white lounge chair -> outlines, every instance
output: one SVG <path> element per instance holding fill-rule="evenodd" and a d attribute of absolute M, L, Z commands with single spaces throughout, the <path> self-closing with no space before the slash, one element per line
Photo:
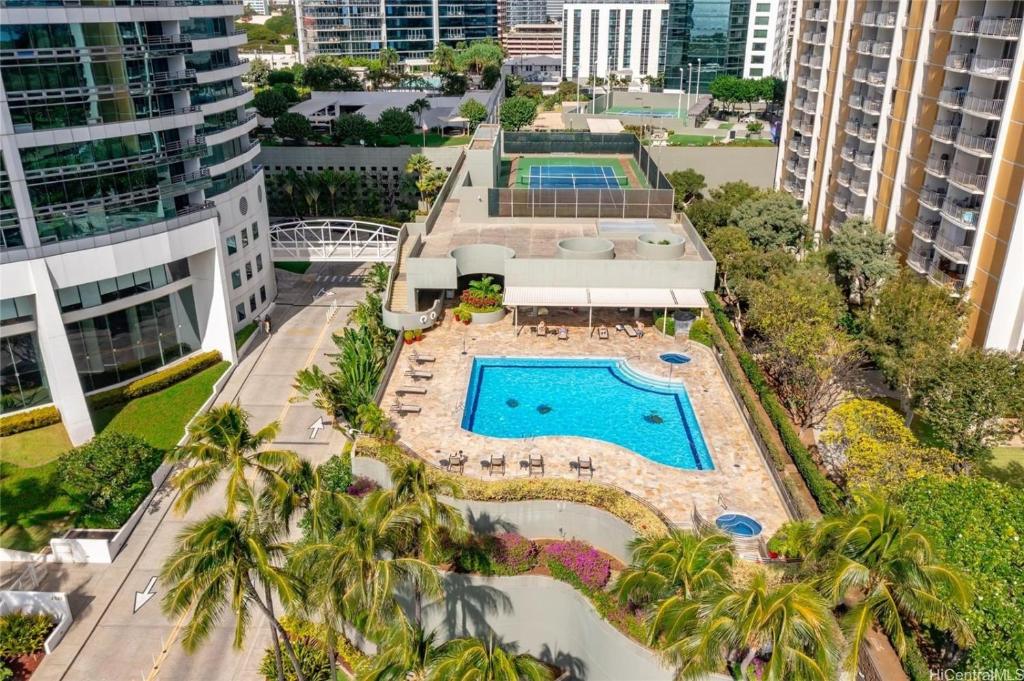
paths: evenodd
<path fill-rule="evenodd" d="M 433 356 L 420 354 L 416 350 L 412 350 L 411 355 L 412 360 L 418 363 L 431 363 L 436 361 L 436 358 Z"/>
<path fill-rule="evenodd" d="M 427 393 L 427 389 L 423 387 L 417 386 L 400 386 L 395 391 L 397 395 L 405 395 L 412 394 L 423 395 Z"/>
<path fill-rule="evenodd" d="M 421 412 L 421 407 L 416 405 L 410 405 L 401 403 L 396 401 L 391 407 L 391 412 L 401 414 L 417 414 Z"/>
<path fill-rule="evenodd" d="M 568 340 L 569 335 L 567 327 L 561 326 L 563 327 L 559 327 L 557 336 L 559 340 Z"/>
<path fill-rule="evenodd" d="M 624 325 L 623 330 L 629 338 L 636 338 L 638 335 L 636 331 L 633 327 L 629 325 Z"/>
<path fill-rule="evenodd" d="M 424 371 L 413 368 L 410 368 L 403 374 L 407 377 L 417 380 L 421 379 L 426 380 L 432 379 L 432 372 Z"/>

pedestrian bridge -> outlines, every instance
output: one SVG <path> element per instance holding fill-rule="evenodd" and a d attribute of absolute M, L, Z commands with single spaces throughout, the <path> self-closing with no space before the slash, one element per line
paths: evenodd
<path fill-rule="evenodd" d="M 270 226 L 271 249 L 272 260 L 279 261 L 341 262 L 394 262 L 398 254 L 398 241 L 399 227 L 360 220 L 340 218 L 330 218 L 280 222 Z"/>

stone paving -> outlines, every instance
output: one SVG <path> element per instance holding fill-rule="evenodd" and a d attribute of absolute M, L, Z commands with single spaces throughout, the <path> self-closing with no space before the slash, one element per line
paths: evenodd
<path fill-rule="evenodd" d="M 514 331 L 511 313 L 498 323 L 486 326 L 457 324 L 450 314 L 420 342 L 404 346 L 386 390 L 382 407 L 389 411 L 396 402 L 422 407 L 420 414 L 392 415 L 401 442 L 439 465 L 449 453 L 462 450 L 467 457 L 464 474 L 487 478 L 490 472 L 483 464 L 491 454 L 506 454 L 507 477 L 527 477 L 525 462 L 530 454 L 543 453 L 546 475 L 575 479 L 578 473 L 570 465 L 578 455 L 593 457 L 594 480 L 617 485 L 646 498 L 673 521 L 689 526 L 693 505 L 709 520 L 728 509 L 748 513 L 763 524 L 766 537 L 788 519 L 784 504 L 711 350 L 700 344 L 668 338 L 651 328 L 638 340 L 614 329 L 616 323 L 633 322 L 628 312 L 594 314 L 594 335 L 588 335 L 586 311 L 545 316 L 549 330 L 563 324 L 569 328 L 569 340 L 559 341 L 554 334 L 539 338 L 531 331 L 538 318 L 527 317 L 521 310 L 519 334 Z M 625 358 L 632 368 L 667 381 L 668 365 L 659 359 L 660 352 L 685 351 L 693 360 L 672 370 L 672 381 L 685 384 L 716 468 L 712 471 L 685 470 L 659 464 L 622 447 L 606 442 L 570 436 L 551 436 L 522 439 L 497 439 L 462 430 L 463 407 L 474 355 L 522 356 L 609 357 Z M 406 376 L 414 352 L 437 358 L 418 367 L 433 374 L 431 379 L 414 380 Z M 395 389 L 413 384 L 427 389 L 426 395 L 398 395 Z M 595 327 L 603 322 L 611 331 L 607 340 L 599 340 Z"/>

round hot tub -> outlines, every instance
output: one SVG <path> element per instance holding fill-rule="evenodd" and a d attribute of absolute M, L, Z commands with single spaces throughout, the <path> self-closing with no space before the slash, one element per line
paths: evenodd
<path fill-rule="evenodd" d="M 689 363 L 691 359 L 688 355 L 677 353 L 666 353 L 660 355 L 660 359 L 664 362 L 675 365 L 681 365 Z"/>
<path fill-rule="evenodd" d="M 715 523 L 718 528 L 731 535 L 739 537 L 755 537 L 761 534 L 762 530 L 761 524 L 749 516 L 739 513 L 727 513 L 716 518 Z"/>

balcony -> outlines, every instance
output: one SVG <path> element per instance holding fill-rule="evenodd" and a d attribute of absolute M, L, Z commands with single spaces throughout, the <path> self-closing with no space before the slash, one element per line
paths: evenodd
<path fill-rule="evenodd" d="M 846 213 L 848 218 L 863 218 L 865 214 L 865 205 L 858 205 L 850 201 L 846 207 Z"/>
<path fill-rule="evenodd" d="M 975 230 L 977 225 L 980 208 L 980 204 L 958 201 L 948 198 L 944 198 L 941 205 L 940 214 L 948 220 L 961 227 L 968 230 Z"/>
<path fill-rule="evenodd" d="M 951 261 L 956 263 L 965 265 L 969 263 L 971 247 L 965 244 L 958 243 L 945 234 L 938 234 L 934 240 L 934 245 L 935 249 Z"/>
<path fill-rule="evenodd" d="M 869 185 L 869 181 L 865 179 L 852 179 L 849 184 L 849 188 L 852 194 L 853 194 L 863 197 L 866 197 Z"/>
<path fill-rule="evenodd" d="M 870 170 L 873 162 L 873 153 L 857 152 L 853 158 L 853 162 L 856 167 L 866 170 Z"/>
<path fill-rule="evenodd" d="M 891 42 L 884 42 L 868 40 L 858 41 L 856 49 L 858 53 L 869 56 L 882 57 L 886 57 L 890 56 L 892 46 Z"/>
<path fill-rule="evenodd" d="M 867 75 L 867 83 L 871 86 L 879 87 L 885 85 L 887 80 L 887 72 L 883 70 L 871 70 Z"/>
<path fill-rule="evenodd" d="M 802 180 L 806 180 L 809 164 L 805 162 L 796 164 L 793 173 L 796 177 Z"/>
<path fill-rule="evenodd" d="M 812 53 L 808 52 L 800 56 L 799 64 L 814 69 L 821 69 L 823 65 L 823 57 L 819 56 L 814 56 Z"/>
<path fill-rule="evenodd" d="M 919 240 L 926 243 L 931 243 L 934 239 L 937 233 L 939 225 L 939 221 L 927 221 L 919 217 L 914 223 L 912 230 L 914 237 Z"/>
<path fill-rule="evenodd" d="M 811 92 L 817 93 L 819 90 L 819 80 L 805 77 L 801 77 L 797 79 L 797 86 Z"/>
<path fill-rule="evenodd" d="M 993 156 L 996 138 L 975 135 L 960 131 L 956 136 L 954 144 L 956 148 L 978 156 L 989 157 Z"/>
<path fill-rule="evenodd" d="M 966 90 L 960 89 L 944 89 L 939 94 L 937 101 L 939 105 L 952 110 L 958 110 L 962 107 L 967 96 Z"/>
<path fill-rule="evenodd" d="M 861 109 L 863 104 L 864 99 L 862 95 L 851 95 L 848 101 L 850 107 L 854 109 Z"/>
<path fill-rule="evenodd" d="M 945 67 L 947 71 L 962 72 L 967 73 L 971 67 L 972 59 L 974 55 L 970 53 L 951 53 L 947 55 L 945 62 Z"/>
<path fill-rule="evenodd" d="M 1001 118 L 1005 103 L 1005 100 L 984 98 L 971 95 L 964 98 L 962 105 L 963 110 L 983 118 L 994 120 Z"/>
<path fill-rule="evenodd" d="M 804 188 L 801 183 L 791 180 L 787 180 L 784 184 L 784 189 L 799 200 L 803 197 Z"/>
<path fill-rule="evenodd" d="M 804 15 L 804 19 L 808 21 L 828 21 L 828 9 L 808 9 Z"/>
<path fill-rule="evenodd" d="M 930 258 L 930 249 L 926 248 L 918 250 L 913 249 L 908 252 L 906 259 L 907 266 L 920 274 L 926 274 L 928 270 Z"/>
<path fill-rule="evenodd" d="M 978 35 L 991 38 L 999 38 L 1011 40 L 1015 40 L 1019 38 L 1021 33 L 1022 22 L 1022 18 L 985 18 L 980 21 L 976 30 Z"/>
<path fill-rule="evenodd" d="M 935 284 L 949 288 L 952 295 L 960 295 L 964 288 L 963 274 L 951 273 L 941 269 L 937 263 L 933 263 L 929 268 L 927 274 L 928 278 Z"/>
<path fill-rule="evenodd" d="M 973 60 L 970 70 L 972 75 L 999 80 L 1008 80 L 1011 75 L 1013 67 L 1013 59 L 1007 59 L 984 57 L 976 56 Z"/>
<path fill-rule="evenodd" d="M 847 146 L 842 149 L 840 153 L 841 158 L 852 163 L 857 152 L 856 151 L 855 147 Z"/>
<path fill-rule="evenodd" d="M 834 208 L 841 211 L 846 212 L 847 208 L 849 204 L 849 200 L 848 196 L 837 194 L 833 199 L 832 203 Z"/>
<path fill-rule="evenodd" d="M 925 171 L 935 177 L 941 178 L 945 178 L 949 172 L 950 162 L 947 156 L 930 155 L 925 162 Z"/>
<path fill-rule="evenodd" d="M 936 123 L 933 127 L 930 134 L 931 138 L 938 141 L 946 143 L 953 143 L 957 136 L 959 126 L 943 123 Z"/>
<path fill-rule="evenodd" d="M 865 84 L 867 80 L 868 70 L 866 67 L 855 68 L 852 77 L 853 80 L 857 82 L 865 82 Z"/>
<path fill-rule="evenodd" d="M 212 182 L 210 175 L 209 170 L 204 168 L 197 172 L 185 173 L 171 177 L 170 183 L 159 187 L 161 194 L 168 196 L 178 195 L 192 192 L 207 188 Z"/>
<path fill-rule="evenodd" d="M 827 32 L 823 31 L 812 32 L 812 31 L 802 33 L 802 38 L 803 42 L 818 45 L 824 45 L 826 41 Z"/>
<path fill-rule="evenodd" d="M 844 127 L 845 132 L 850 135 L 855 136 L 858 134 L 861 123 L 859 120 L 848 120 Z"/>
<path fill-rule="evenodd" d="M 867 112 L 876 115 L 880 114 L 883 99 L 880 97 L 875 98 L 865 98 L 862 105 L 862 109 Z"/>
<path fill-rule="evenodd" d="M 184 54 L 191 53 L 192 49 L 192 43 L 190 37 L 179 34 L 172 35 L 159 35 L 147 36 L 142 40 L 146 50 L 155 54 L 167 55 L 172 54 Z"/>
<path fill-rule="evenodd" d="M 851 172 L 845 171 L 840 171 L 837 175 L 836 181 L 840 185 L 844 187 L 849 187 L 850 182 L 852 178 Z"/>
<path fill-rule="evenodd" d="M 809 143 L 799 144 L 795 150 L 798 156 L 802 158 L 809 158 L 811 151 L 811 144 Z"/>
<path fill-rule="evenodd" d="M 987 174 L 982 174 L 972 173 L 959 168 L 951 168 L 948 178 L 950 183 L 970 193 L 980 194 L 984 193 L 988 178 Z"/>
<path fill-rule="evenodd" d="M 921 205 L 932 210 L 939 211 L 941 208 L 945 199 L 945 191 L 940 191 L 928 189 L 922 189 L 919 194 L 918 198 Z"/>

